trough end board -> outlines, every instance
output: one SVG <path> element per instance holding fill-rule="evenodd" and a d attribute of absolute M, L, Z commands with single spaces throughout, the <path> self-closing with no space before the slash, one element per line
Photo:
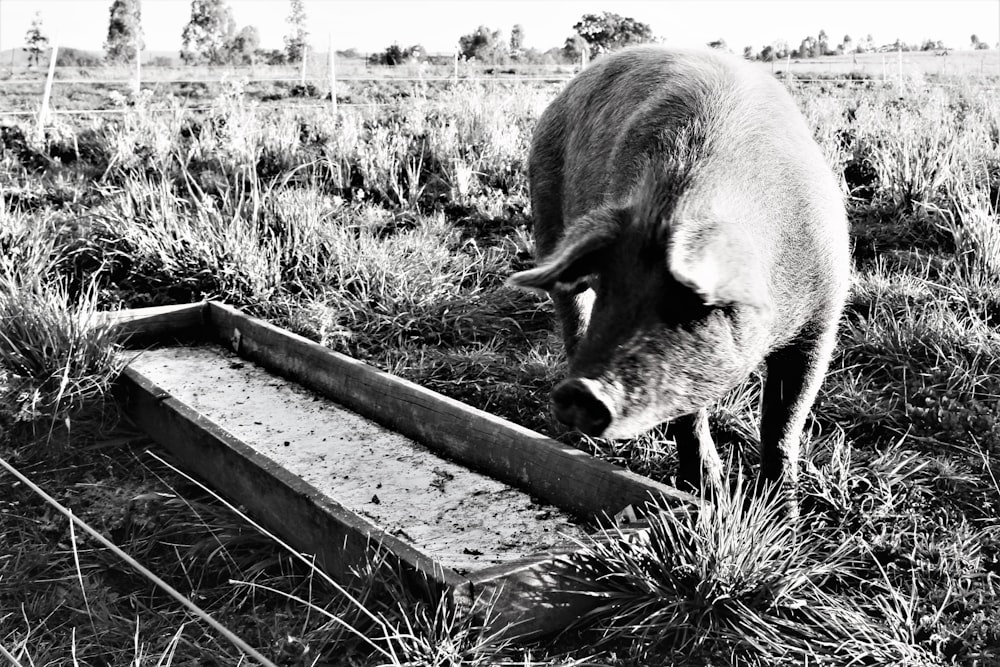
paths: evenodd
<path fill-rule="evenodd" d="M 205 335 L 206 327 L 207 301 L 189 304 L 162 306 L 101 312 L 101 318 L 114 324 L 120 336 L 132 345 L 163 340 L 172 337 L 185 338 Z"/>

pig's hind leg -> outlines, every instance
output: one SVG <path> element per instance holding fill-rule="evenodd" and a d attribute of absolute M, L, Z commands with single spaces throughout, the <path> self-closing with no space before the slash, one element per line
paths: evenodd
<path fill-rule="evenodd" d="M 814 402 L 828 365 L 834 343 L 833 330 L 817 335 L 801 337 L 791 344 L 770 354 L 766 361 L 766 373 L 761 400 L 761 482 L 775 484 L 775 491 L 781 494 L 789 516 L 794 517 L 798 514 L 797 495 L 798 463 L 801 435 L 809 412 Z"/>

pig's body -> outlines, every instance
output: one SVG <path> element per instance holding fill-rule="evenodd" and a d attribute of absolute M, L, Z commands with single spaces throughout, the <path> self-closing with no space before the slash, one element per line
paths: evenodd
<path fill-rule="evenodd" d="M 827 367 L 848 284 L 848 236 L 841 190 L 798 110 L 782 86 L 761 68 L 718 53 L 639 47 L 603 57 L 574 79 L 543 113 L 535 132 L 529 164 L 538 267 L 512 276 L 513 284 L 550 291 L 561 324 L 569 361 L 569 375 L 553 392 L 553 411 L 568 425 L 595 436 L 627 438 L 673 419 L 680 464 L 678 482 L 698 488 L 703 464 L 716 477 L 719 461 L 708 433 L 705 409 L 763 363 L 767 366 L 761 417 L 762 475 L 794 491 L 800 431 Z"/>

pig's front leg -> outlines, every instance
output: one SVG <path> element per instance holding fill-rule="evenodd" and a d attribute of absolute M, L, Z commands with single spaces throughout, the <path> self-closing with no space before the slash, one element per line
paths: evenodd
<path fill-rule="evenodd" d="M 706 491 L 711 492 L 720 487 L 722 476 L 722 465 L 709 429 L 707 409 L 702 408 L 698 412 L 680 417 L 670 423 L 670 432 L 676 444 L 678 461 L 677 488 L 699 495 Z"/>
<path fill-rule="evenodd" d="M 772 484 L 786 506 L 788 517 L 795 518 L 798 514 L 797 487 L 800 440 L 807 416 L 817 394 L 834 345 L 834 335 L 827 333 L 811 339 L 802 339 L 769 355 L 766 361 L 766 373 L 761 400 L 761 481 Z"/>

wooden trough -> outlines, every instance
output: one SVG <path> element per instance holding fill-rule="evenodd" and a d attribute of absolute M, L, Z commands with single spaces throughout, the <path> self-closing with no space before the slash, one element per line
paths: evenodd
<path fill-rule="evenodd" d="M 186 467 L 296 549 L 314 556 L 319 567 L 347 584 L 353 569 L 378 555 L 426 594 L 449 596 L 459 608 L 478 614 L 489 608 L 489 625 L 516 636 L 536 636 L 560 630 L 597 603 L 574 573 L 574 555 L 588 528 L 659 496 L 682 509 L 696 502 L 692 496 L 615 466 L 522 427 L 389 374 L 217 302 L 108 313 L 137 353 L 118 381 L 117 394 L 131 417 Z"/>

